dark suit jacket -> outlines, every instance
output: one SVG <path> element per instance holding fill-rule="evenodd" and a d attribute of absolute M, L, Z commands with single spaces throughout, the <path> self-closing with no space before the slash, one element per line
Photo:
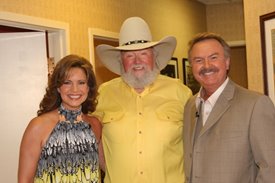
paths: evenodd
<path fill-rule="evenodd" d="M 184 126 L 184 150 L 186 182 L 199 183 L 275 183 L 275 107 L 271 100 L 266 96 L 250 91 L 239 86 L 230 80 L 217 101 L 214 107 L 196 141 L 194 141 L 194 131 L 196 124 L 195 114 L 196 112 L 195 101 L 196 95 L 189 100 L 185 107 Z"/>

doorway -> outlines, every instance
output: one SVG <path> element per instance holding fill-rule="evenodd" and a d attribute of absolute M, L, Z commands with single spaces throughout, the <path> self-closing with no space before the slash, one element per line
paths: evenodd
<path fill-rule="evenodd" d="M 246 51 L 246 47 L 244 46 L 234 46 L 236 47 L 231 47 L 231 61 L 230 66 L 229 77 L 235 82 L 241 86 L 245 87 L 243 88 L 248 88 L 247 70 Z"/>
<path fill-rule="evenodd" d="M 91 58 L 90 59 L 92 63 L 96 77 L 98 86 L 103 83 L 117 77 L 119 77 L 120 76 L 116 74 L 107 69 L 102 63 L 97 55 L 95 50 L 97 45 L 104 44 L 110 45 L 115 47 L 119 45 L 118 40 L 118 33 L 111 32 L 98 29 L 89 28 L 89 37 L 90 43 L 89 41 L 90 54 Z"/>

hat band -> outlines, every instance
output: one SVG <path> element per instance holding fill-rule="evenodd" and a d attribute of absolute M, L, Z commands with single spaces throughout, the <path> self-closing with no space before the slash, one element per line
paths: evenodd
<path fill-rule="evenodd" d="M 130 41 L 123 44 L 122 46 L 130 45 L 135 44 L 142 43 L 146 43 L 150 41 L 144 40 L 136 40 L 134 41 Z"/>

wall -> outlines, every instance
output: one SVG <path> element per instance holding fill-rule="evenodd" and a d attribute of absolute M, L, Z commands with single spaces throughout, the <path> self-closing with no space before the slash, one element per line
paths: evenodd
<path fill-rule="evenodd" d="M 247 56 L 248 76 L 249 80 L 248 81 L 248 87 L 251 89 L 261 92 L 263 92 L 263 82 L 262 61 L 261 48 L 260 31 L 259 16 L 275 11 L 275 5 L 274 0 L 263 0 L 259 1 L 251 0 L 244 0 L 244 6 L 245 28 L 246 46 Z"/>
<path fill-rule="evenodd" d="M 177 37 L 178 41 L 178 46 L 174 56 L 179 58 L 186 57 L 187 42 L 196 32 L 206 31 L 205 6 L 192 0 L 175 0 L 171 1 L 161 0 L 130 0 L 92 0 L 61 0 L 57 1 L 53 0 L 1 0 L 0 11 L 6 11 L 61 21 L 70 23 L 70 30 L 71 52 L 82 55 L 89 58 L 88 37 L 87 28 L 94 27 L 115 32 L 119 31 L 120 25 L 125 18 L 129 16 L 141 16 L 150 24 L 155 41 L 167 34 L 171 34 Z M 244 21 L 245 29 L 244 29 L 240 22 L 235 22 L 239 26 L 225 26 L 228 24 L 221 18 L 228 17 L 226 21 L 230 21 L 231 17 L 240 17 L 239 19 L 234 18 L 235 20 L 242 20 L 240 13 L 243 11 L 230 8 L 237 8 L 235 5 L 228 7 L 228 11 L 222 10 L 219 11 L 219 16 L 214 16 L 215 20 L 220 17 L 222 25 L 218 25 L 216 21 L 212 21 L 213 25 L 209 23 L 208 28 L 210 32 L 215 25 L 216 30 L 220 28 L 227 27 L 223 30 L 233 30 L 234 34 L 222 31 L 222 34 L 229 40 L 246 40 L 247 62 L 248 88 L 256 91 L 263 92 L 263 81 L 260 34 L 259 16 L 275 10 L 275 5 L 274 0 L 263 0 L 259 1 L 249 0 L 244 0 L 243 4 L 244 10 Z M 210 15 L 207 20 L 209 22 L 214 19 Z M 237 37 L 232 38 L 231 35 L 235 35 L 236 33 Z M 246 35 L 242 34 L 244 30 Z"/>
<path fill-rule="evenodd" d="M 121 23 L 129 16 L 140 16 L 145 19 L 148 23 L 150 25 L 154 40 L 158 40 L 163 37 L 169 34 L 175 36 L 179 42 L 174 56 L 180 59 L 187 56 L 187 43 L 195 33 L 205 31 L 206 29 L 205 6 L 202 4 L 192 0 L 175 0 L 171 1 L 163 0 L 82 0 L 49 0 L 45 1 L 41 0 L 1 0 L 0 11 L 5 11 L 44 18 L 69 23 L 70 33 L 71 52 L 82 55 L 90 59 L 89 54 L 88 28 L 97 28 L 113 32 L 119 32 Z"/>
<path fill-rule="evenodd" d="M 207 15 L 207 30 L 211 32 L 212 31 L 222 35 L 225 40 L 228 41 L 234 41 L 245 40 L 244 20 L 244 16 L 243 3 L 224 3 L 226 4 L 208 5 L 206 9 Z"/>

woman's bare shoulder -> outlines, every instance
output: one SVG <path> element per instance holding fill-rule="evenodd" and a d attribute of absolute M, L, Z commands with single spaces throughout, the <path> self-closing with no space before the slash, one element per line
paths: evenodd
<path fill-rule="evenodd" d="M 41 115 L 34 118 L 30 121 L 25 131 L 25 136 L 36 137 L 36 138 L 41 140 L 44 141 L 48 136 L 58 121 L 58 113 L 54 111 L 53 111 Z"/>
<path fill-rule="evenodd" d="M 35 128 L 43 128 L 47 126 L 51 126 L 53 122 L 54 123 L 58 121 L 58 115 L 56 111 L 54 110 L 36 117 L 31 120 L 29 124 L 30 127 Z"/>

